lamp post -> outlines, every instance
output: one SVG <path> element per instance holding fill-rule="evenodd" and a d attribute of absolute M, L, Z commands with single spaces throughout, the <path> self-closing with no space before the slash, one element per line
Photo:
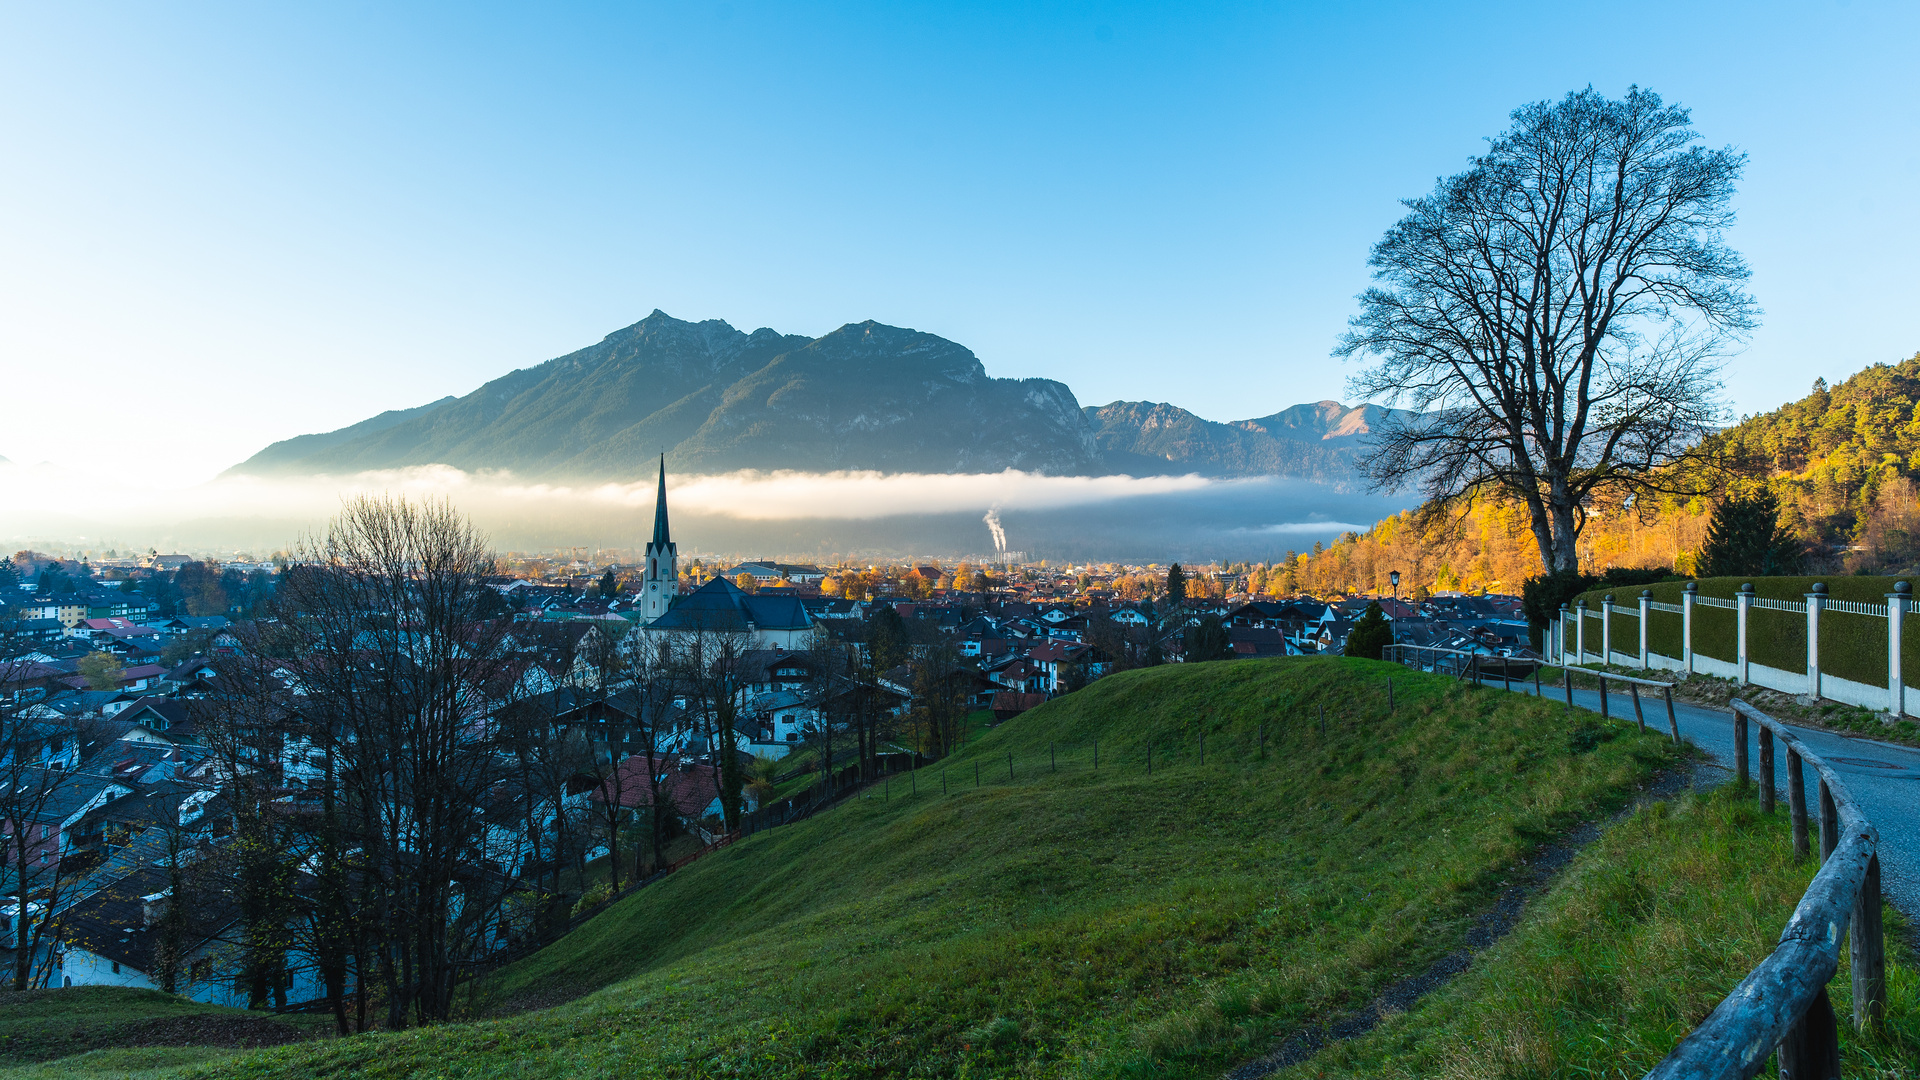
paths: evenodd
<path fill-rule="evenodd" d="M 1397 591 L 1400 580 L 1400 572 L 1397 570 L 1392 570 L 1389 575 L 1390 581 L 1393 591 L 1393 597 L 1397 602 Z"/>

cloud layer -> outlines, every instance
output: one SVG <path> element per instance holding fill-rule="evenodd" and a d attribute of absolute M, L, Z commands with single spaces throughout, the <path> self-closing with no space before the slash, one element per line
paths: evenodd
<path fill-rule="evenodd" d="M 1189 557 L 1201 542 L 1260 546 L 1336 535 L 1389 509 L 1381 500 L 1341 494 L 1313 483 L 1273 479 L 1220 481 L 1197 477 L 1059 477 L 1011 470 L 988 474 L 801 473 L 748 471 L 668 480 L 676 539 L 710 551 L 993 551 L 994 540 L 982 515 L 995 511 L 1009 533 L 1009 547 L 1076 558 Z M 174 491 L 156 489 L 135 476 L 108 480 L 72 476 L 52 469 L 0 465 L 0 540 L 59 540 L 216 550 L 283 546 L 301 534 L 321 529 L 345 499 L 362 493 L 449 498 L 505 547 L 634 546 L 651 529 L 655 482 L 578 485 L 531 482 L 506 473 L 470 473 L 442 465 L 293 479 L 233 477 Z"/>

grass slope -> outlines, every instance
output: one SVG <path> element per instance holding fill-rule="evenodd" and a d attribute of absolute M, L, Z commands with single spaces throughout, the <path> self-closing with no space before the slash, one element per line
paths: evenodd
<path fill-rule="evenodd" d="M 1653 805 L 1614 829 L 1578 858 L 1561 883 L 1529 915 L 1528 919 L 1461 978 L 1366 1038 L 1333 1048 L 1282 1077 L 1511 1078 L 1559 1076 L 1638 1077 L 1653 1065 L 1777 944 L 1782 926 L 1816 871 L 1815 862 L 1793 863 L 1787 813 L 1762 816 L 1752 804 L 1753 790 L 1729 786 Z M 1903 946 L 1908 927 L 1897 911 L 1885 907 L 1890 956 L 1887 1024 L 1883 1037 L 1857 1035 L 1849 1022 L 1851 979 L 1846 957 L 1829 991 L 1841 1022 L 1844 1076 L 1894 1079 L 1920 1075 L 1920 981 Z"/>
<path fill-rule="evenodd" d="M 83 1072 L 129 1075 L 221 1055 L 231 1048 L 281 1043 L 305 1037 L 296 1024 L 237 1009 L 201 1004 L 180 996 L 123 987 L 94 986 L 19 992 L 0 992 L 0 1077 L 31 1077 L 66 1075 L 66 1062 Z"/>
<path fill-rule="evenodd" d="M 1363 1003 L 1377 988 L 1456 946 L 1506 870 L 1573 821 L 1612 809 L 1674 751 L 1617 725 L 1618 737 L 1576 753 L 1573 722 L 1553 705 L 1360 660 L 1298 659 L 1154 668 L 1111 677 L 997 728 L 940 767 L 901 779 L 822 816 L 727 849 L 620 903 L 557 944 L 486 981 L 476 1010 L 575 1000 L 526 1015 L 270 1050 L 205 1066 L 201 1076 L 531 1077 L 1209 1076 L 1267 1047 L 1277 1031 Z M 1387 678 L 1395 680 L 1397 709 L 1387 713 Z"/>

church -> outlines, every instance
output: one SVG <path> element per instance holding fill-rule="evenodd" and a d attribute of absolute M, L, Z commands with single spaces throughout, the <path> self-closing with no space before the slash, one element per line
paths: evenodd
<path fill-rule="evenodd" d="M 798 597 L 750 595 L 720 576 L 710 580 L 686 596 L 678 596 L 677 546 L 670 535 L 664 458 L 662 454 L 653 535 L 645 550 L 644 575 L 640 590 L 639 608 L 641 628 L 651 636 L 698 633 L 743 633 L 752 637 L 746 648 L 800 650 L 808 647 L 813 622 Z"/>

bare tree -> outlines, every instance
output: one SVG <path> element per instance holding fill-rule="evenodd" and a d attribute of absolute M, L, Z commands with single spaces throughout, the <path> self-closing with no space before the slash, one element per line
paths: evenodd
<path fill-rule="evenodd" d="M 446 502 L 413 503 L 387 498 L 358 498 L 347 504 L 323 537 L 300 544 L 283 587 L 283 613 L 301 640 L 297 672 L 308 710 L 332 726 L 339 803 L 362 861 L 358 904 L 372 935 L 373 973 L 382 984 L 390 1029 L 447 1018 L 461 961 L 482 949 L 481 935 L 512 884 L 480 859 L 486 832 L 481 810 L 507 771 L 497 712 L 515 691 L 504 622 L 479 617 L 493 607 L 486 580 L 495 565 L 484 538 Z"/>
<path fill-rule="evenodd" d="M 62 839 L 54 808 L 69 794 L 83 746 L 93 738 L 93 721 L 52 708 L 65 690 L 51 676 L 56 673 L 30 658 L 31 647 L 15 635 L 18 619 L 0 620 L 0 895 L 5 897 L 7 923 L 0 932 L 14 952 L 9 984 L 15 990 L 28 989 L 36 980 L 36 962 L 59 933 L 54 913 L 59 910 L 62 890 L 69 883 L 62 875 Z"/>
<path fill-rule="evenodd" d="M 738 760 L 735 725 L 743 691 L 738 663 L 754 645 L 754 635 L 725 616 L 691 612 L 684 627 L 671 633 L 660 647 L 678 697 L 683 697 L 691 714 L 707 740 L 712 777 L 722 805 L 724 829 L 737 828 L 744 779 Z"/>
<path fill-rule="evenodd" d="M 1550 570 L 1575 569 L 1585 499 L 1609 492 L 1621 497 L 1676 482 L 1671 465 L 1684 459 L 1722 414 L 1717 377 L 1722 356 L 1755 325 L 1757 310 L 1742 287 L 1749 270 L 1721 238 L 1745 155 L 1697 146 L 1687 111 L 1637 87 L 1613 101 L 1589 89 L 1517 109 L 1511 126 L 1465 172 L 1443 180 L 1374 246 L 1370 263 L 1380 284 L 1366 292 L 1336 355 L 1374 360 L 1349 386 L 1360 398 L 1410 404 L 1416 416 L 1386 423 L 1364 464 L 1378 487 L 1415 483 L 1438 503 L 1502 493 L 1525 503 L 1544 564 Z"/>

